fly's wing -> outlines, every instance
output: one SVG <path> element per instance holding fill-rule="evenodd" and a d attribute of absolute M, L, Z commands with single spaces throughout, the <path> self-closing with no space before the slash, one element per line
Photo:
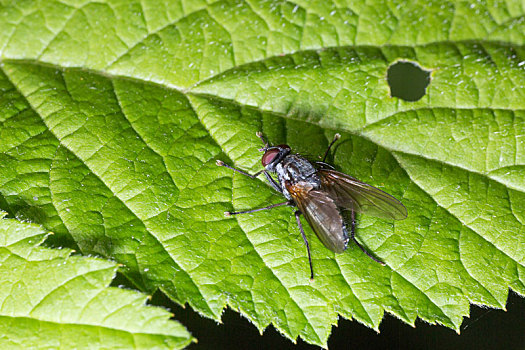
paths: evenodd
<path fill-rule="evenodd" d="M 346 249 L 348 241 L 348 235 L 343 218 L 338 208 L 335 203 L 327 194 L 322 191 L 314 190 L 303 187 L 299 185 L 287 186 L 288 191 L 311 227 L 323 244 L 329 249 L 337 253 L 341 253 Z"/>
<path fill-rule="evenodd" d="M 407 210 L 402 203 L 392 196 L 372 186 L 357 180 L 343 173 L 328 169 L 321 169 L 317 171 L 321 178 L 322 188 L 335 203 L 337 207 L 351 210 L 382 218 L 398 220 L 406 219 L 407 215 Z"/>

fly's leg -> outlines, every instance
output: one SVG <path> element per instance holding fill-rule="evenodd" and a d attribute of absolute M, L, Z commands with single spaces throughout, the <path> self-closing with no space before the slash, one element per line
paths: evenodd
<path fill-rule="evenodd" d="M 324 155 L 322 162 L 325 162 L 327 156 L 331 148 L 336 141 L 340 138 L 340 134 L 336 133 L 333 139 L 329 145 Z"/>
<path fill-rule="evenodd" d="M 275 180 L 267 171 L 263 171 L 264 174 L 271 186 L 277 191 L 281 193 L 283 193 L 283 191 L 281 185 L 277 182 Z"/>
<path fill-rule="evenodd" d="M 281 193 L 283 193 L 283 191 L 281 185 L 273 178 L 271 176 L 266 170 L 262 170 L 267 180 L 273 188 L 277 191 Z M 268 149 L 269 145 L 262 132 L 257 132 L 256 135 L 260 138 L 264 145 L 263 149 L 259 149 L 259 151 L 265 151 Z"/>
<path fill-rule="evenodd" d="M 233 167 L 226 164 L 222 161 L 220 160 L 216 160 L 216 165 L 219 166 L 225 167 L 227 168 L 254 179 L 259 175 L 263 173 L 272 187 L 277 191 L 281 193 L 283 193 L 283 191 L 280 185 L 273 179 L 269 173 L 265 170 L 264 169 L 252 175 L 239 169 Z"/>
<path fill-rule="evenodd" d="M 216 160 L 216 165 L 218 166 L 222 166 L 235 171 L 239 173 L 254 179 L 259 175 L 264 172 L 266 171 L 264 170 L 262 170 L 252 175 L 239 169 L 233 167 L 226 164 L 222 161 L 220 160 Z"/>
<path fill-rule="evenodd" d="M 228 216 L 240 214 L 244 214 L 256 212 L 260 211 L 267 210 L 280 206 L 287 205 L 291 205 L 291 202 L 289 201 L 285 202 L 284 202 L 271 205 L 266 207 L 253 209 L 244 211 L 234 212 L 224 212 L 225 216 Z"/>
<path fill-rule="evenodd" d="M 268 149 L 269 145 L 267 141 L 267 139 L 266 141 L 262 132 L 256 132 L 256 136 L 260 138 L 264 145 L 264 148 L 259 151 L 266 151 L 264 150 Z"/>
<path fill-rule="evenodd" d="M 301 222 L 300 219 L 301 212 L 298 209 L 295 213 L 296 220 L 298 225 L 304 241 L 307 249 L 308 256 L 311 274 L 310 280 L 313 281 L 314 279 L 314 274 L 311 256 L 310 247 Z"/>
<path fill-rule="evenodd" d="M 382 265 L 385 266 L 385 263 L 380 260 L 376 258 L 371 254 L 359 243 L 355 237 L 355 213 L 352 209 L 351 212 L 351 238 L 362 251 L 373 260 Z"/>

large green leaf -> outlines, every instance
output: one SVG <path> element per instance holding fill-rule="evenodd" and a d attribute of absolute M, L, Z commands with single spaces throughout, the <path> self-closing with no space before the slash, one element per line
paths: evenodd
<path fill-rule="evenodd" d="M 0 11 L 2 72 L 0 78 L 0 207 L 13 215 L 38 222 L 56 233 L 53 243 L 76 245 L 84 254 L 97 254 L 124 263 L 123 272 L 142 290 L 160 289 L 178 303 L 187 303 L 204 315 L 218 319 L 225 304 L 241 311 L 260 329 L 272 323 L 286 336 L 324 345 L 339 314 L 377 329 L 385 310 L 412 324 L 417 317 L 458 329 L 471 303 L 504 308 L 509 287 L 525 295 L 525 107 L 524 6 L 519 0 L 499 3 L 434 2 L 283 2 L 271 1 L 165 2 L 102 1 L 9 3 Z M 340 256 L 329 252 L 308 229 L 317 278 L 310 284 L 306 252 L 291 209 L 284 207 L 251 215 L 225 219 L 223 211 L 263 206 L 283 200 L 265 184 L 215 166 L 216 158 L 251 171 L 260 169 L 258 130 L 264 131 L 272 143 L 287 143 L 302 153 L 321 155 L 335 132 L 344 134 L 332 160 L 339 169 L 397 196 L 408 207 L 409 219 L 395 223 L 361 216 L 356 236 L 388 266 L 377 265 L 353 245 Z M 426 95 L 416 103 L 391 98 L 385 71 L 396 60 L 413 60 L 432 73 Z"/>
<path fill-rule="evenodd" d="M 181 325 L 169 320 L 169 313 L 159 308 L 144 306 L 146 296 L 130 291 L 106 286 L 111 282 L 117 267 L 115 263 L 92 258 L 72 256 L 70 249 L 54 250 L 38 247 L 47 234 L 37 226 L 10 219 L 3 219 L 5 212 L 0 212 L 0 327 L 2 335 L 0 345 L 4 349 L 70 348 L 81 349 L 94 349 L 98 348 L 117 349 L 151 348 L 160 349 L 182 348 L 191 341 L 191 337 Z"/>

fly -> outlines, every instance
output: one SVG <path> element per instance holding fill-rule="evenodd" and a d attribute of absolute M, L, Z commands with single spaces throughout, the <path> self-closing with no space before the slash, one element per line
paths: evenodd
<path fill-rule="evenodd" d="M 217 159 L 217 165 L 228 168 L 251 178 L 255 178 L 262 173 L 274 189 L 284 195 L 287 201 L 260 208 L 236 212 L 225 212 L 226 216 L 250 213 L 274 208 L 280 206 L 287 205 L 298 208 L 295 212 L 295 217 L 307 249 L 312 281 L 314 274 L 309 244 L 300 219 L 300 214 L 304 215 L 311 228 L 326 247 L 337 254 L 346 251 L 350 238 L 367 255 L 375 261 L 383 265 L 385 264 L 367 251 L 357 240 L 355 236 L 355 213 L 362 213 L 386 219 L 401 220 L 407 218 L 407 210 L 401 202 L 392 196 L 374 187 L 343 173 L 336 171 L 329 165 L 324 162 L 331 148 L 341 135 L 336 134 L 327 149 L 321 162 L 311 162 L 299 154 L 292 153 L 288 145 L 269 146 L 261 132 L 256 135 L 262 140 L 264 147 L 259 151 L 264 152 L 261 161 L 264 169 L 252 175 L 228 165 Z M 270 173 L 277 174 L 277 180 L 272 177 Z M 350 225 L 350 236 L 348 232 L 348 220 Z M 350 218 L 344 215 L 349 214 Z"/>

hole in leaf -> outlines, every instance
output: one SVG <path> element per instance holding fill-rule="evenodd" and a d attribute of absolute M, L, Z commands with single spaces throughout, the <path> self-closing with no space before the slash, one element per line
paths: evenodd
<path fill-rule="evenodd" d="M 392 97 L 397 97 L 406 101 L 414 102 L 422 98 L 426 94 L 426 89 L 430 82 L 430 71 L 422 69 L 417 63 L 406 61 L 399 61 L 389 66 L 387 73 L 387 81 L 390 87 Z"/>

